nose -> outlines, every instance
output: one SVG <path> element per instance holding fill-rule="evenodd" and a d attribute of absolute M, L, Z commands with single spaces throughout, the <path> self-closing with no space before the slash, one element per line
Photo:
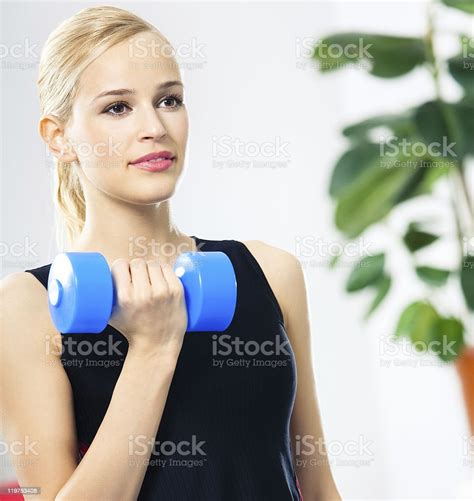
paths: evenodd
<path fill-rule="evenodd" d="M 139 115 L 139 121 L 140 125 L 139 132 L 139 141 L 160 141 L 167 133 L 165 125 L 159 116 L 159 114 L 154 106 L 150 105 L 145 107 Z"/>

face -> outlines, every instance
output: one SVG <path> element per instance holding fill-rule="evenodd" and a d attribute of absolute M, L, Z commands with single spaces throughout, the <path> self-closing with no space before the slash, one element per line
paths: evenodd
<path fill-rule="evenodd" d="M 181 81 L 179 69 L 169 49 L 156 33 L 142 33 L 110 48 L 88 66 L 81 75 L 78 92 L 73 105 L 72 115 L 66 127 L 65 134 L 72 145 L 79 167 L 79 174 L 85 189 L 95 188 L 113 197 L 136 204 L 153 204 L 169 198 L 173 193 L 183 169 L 188 132 L 188 117 L 184 102 L 184 91 Z M 145 164 L 132 164 L 139 158 L 149 154 L 163 151 L 170 152 L 173 158 L 170 167 L 160 171 L 144 170 Z M 156 163 L 148 162 L 152 168 L 163 166 L 163 162 Z"/>

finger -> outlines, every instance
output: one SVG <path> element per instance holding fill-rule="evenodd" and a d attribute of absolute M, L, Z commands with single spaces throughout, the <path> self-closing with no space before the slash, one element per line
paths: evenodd
<path fill-rule="evenodd" d="M 111 266 L 111 273 L 114 286 L 114 290 L 116 297 L 120 293 L 121 296 L 129 294 L 131 291 L 132 281 L 131 277 L 129 264 L 128 260 L 123 258 L 119 258 L 114 261 Z"/>
<path fill-rule="evenodd" d="M 152 290 L 157 293 L 164 292 L 168 290 L 168 286 L 163 273 L 161 264 L 158 259 L 147 260 L 148 274 L 150 279 Z"/>
<path fill-rule="evenodd" d="M 168 285 L 170 291 L 180 292 L 182 289 L 182 285 L 181 281 L 176 274 L 172 266 L 168 263 L 162 263 L 162 270 L 164 278 Z"/>
<path fill-rule="evenodd" d="M 151 287 L 150 279 L 148 274 L 148 270 L 145 259 L 139 258 L 135 258 L 130 261 L 130 268 L 132 283 L 133 290 L 136 292 L 141 291 L 145 291 Z"/>

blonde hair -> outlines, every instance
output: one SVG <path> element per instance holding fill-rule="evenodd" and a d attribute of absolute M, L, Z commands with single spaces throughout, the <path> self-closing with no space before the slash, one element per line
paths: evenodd
<path fill-rule="evenodd" d="M 109 48 L 141 32 L 150 31 L 155 32 L 167 45 L 172 45 L 157 28 L 131 12 L 112 6 L 99 6 L 83 9 L 60 24 L 51 32 L 42 51 L 39 66 L 39 74 L 37 82 L 42 115 L 55 115 L 65 125 L 71 115 L 73 102 L 76 96 L 80 77 L 85 68 Z M 55 208 L 56 239 L 58 247 L 62 250 L 66 243 L 71 245 L 80 234 L 84 226 L 86 209 L 83 190 L 75 166 L 68 162 L 61 162 L 54 158 L 54 169 L 53 184 Z"/>

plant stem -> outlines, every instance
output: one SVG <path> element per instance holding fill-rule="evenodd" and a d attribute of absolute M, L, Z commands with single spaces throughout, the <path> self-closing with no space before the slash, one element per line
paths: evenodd
<path fill-rule="evenodd" d="M 474 235 L 473 227 L 474 225 L 473 220 L 474 214 L 471 200 L 471 196 L 468 189 L 464 173 L 465 173 L 462 159 L 450 172 L 451 181 L 450 186 L 451 203 L 456 226 L 460 255 L 460 264 L 462 265 L 464 259 L 463 236 L 469 237 Z M 440 106 L 441 112 L 446 124 L 449 137 L 455 141 L 459 136 L 459 128 L 451 109 L 448 108 L 447 104 L 442 95 L 441 88 L 439 64 L 434 47 L 435 19 L 436 0 L 434 0 L 428 4 L 428 26 L 426 38 L 427 49 L 427 53 L 434 84 L 436 98 Z M 455 182 L 458 181 L 461 187 L 460 191 L 463 195 L 465 199 L 465 204 L 468 214 L 468 222 L 463 229 L 461 208 L 459 204 L 458 190 Z M 464 313 L 463 317 L 469 321 L 463 324 L 467 335 L 470 329 L 468 329 L 470 315 L 468 311 L 466 302 L 464 302 Z"/>
<path fill-rule="evenodd" d="M 469 236 L 474 236 L 474 207 L 472 198 L 472 194 L 469 191 L 466 180 L 465 175 L 465 171 L 462 165 L 458 171 L 458 174 L 461 187 L 464 193 L 466 200 L 467 208 L 469 213 L 469 217 L 470 225 L 468 226 L 468 230 Z"/>
<path fill-rule="evenodd" d="M 459 129 L 442 95 L 441 88 L 439 64 L 434 47 L 435 21 L 435 0 L 428 4 L 428 26 L 426 38 L 427 52 L 434 84 L 436 99 L 439 103 L 441 112 L 447 127 L 450 138 L 456 140 L 459 136 Z M 462 257 L 463 255 L 463 237 L 466 233 L 469 237 L 473 232 L 473 222 L 474 213 L 470 195 L 464 175 L 463 161 L 461 160 L 453 170 L 451 176 L 457 178 L 461 187 L 461 191 L 465 200 L 465 205 L 468 212 L 468 222 L 465 229 L 462 223 L 463 220 L 461 210 L 458 204 L 458 199 L 455 181 L 450 184 L 451 190 L 452 205 L 458 233 L 458 237 Z"/>

